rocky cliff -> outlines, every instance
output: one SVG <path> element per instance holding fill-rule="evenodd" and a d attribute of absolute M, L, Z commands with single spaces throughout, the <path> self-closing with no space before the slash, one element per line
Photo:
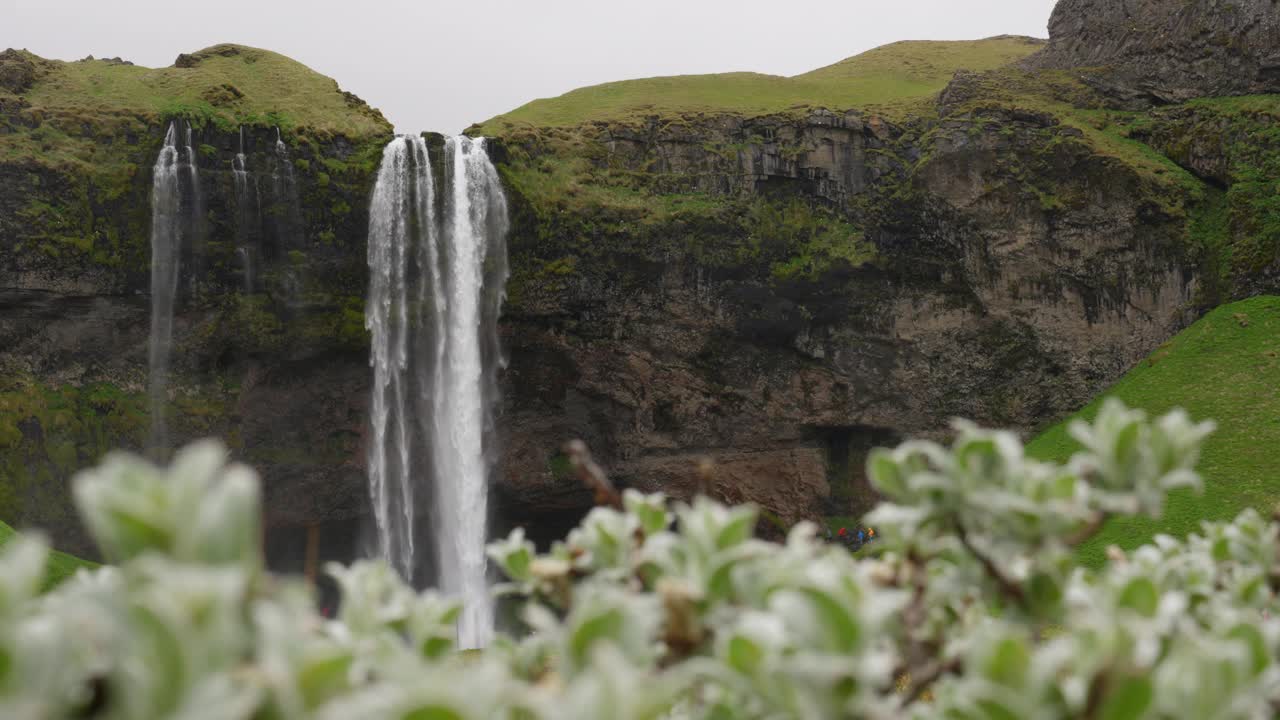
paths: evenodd
<path fill-rule="evenodd" d="M 368 341 L 363 325 L 367 199 L 382 146 L 392 135 L 388 122 L 334 82 L 274 53 L 237 46 L 220 46 L 181 57 L 174 67 L 151 71 L 119 61 L 52 62 L 12 49 L 0 56 L 0 275 L 0 516 L 13 523 L 46 526 L 64 548 L 83 553 L 91 551 L 70 515 L 68 475 L 113 447 L 141 449 L 149 423 L 146 399 L 152 167 L 169 123 L 191 128 L 199 173 L 201 216 L 191 242 L 182 248 L 171 399 L 174 442 L 212 434 L 226 439 L 238 455 L 264 468 L 271 524 L 278 527 L 336 520 L 349 523 L 364 512 L 362 436 L 364 431 Z M 236 181 L 237 154 L 244 169 L 242 187 Z"/>
<path fill-rule="evenodd" d="M 1168 179 L 1100 153 L 1083 132 L 1050 115 L 999 108 L 966 110 L 941 104 L 936 121 L 898 125 L 856 112 L 815 111 L 799 117 L 693 117 L 680 124 L 607 125 L 574 131 L 571 144 L 541 134 L 511 135 L 505 173 L 522 210 L 513 239 L 507 419 L 512 438 L 506 481 L 508 494 L 551 507 L 583 500 L 571 478 L 556 479 L 549 451 L 562 436 L 584 436 L 624 481 L 648 489 L 690 486 L 699 457 L 715 461 L 718 491 L 729 499 L 758 501 L 790 521 L 866 500 L 860 467 L 867 448 L 909 435 L 939 435 L 955 415 L 1028 430 L 1081 404 L 1193 317 L 1199 283 L 1186 227 L 1189 198 L 1174 167 Z M 592 158 L 558 194 L 547 192 L 559 164 L 571 164 L 586 152 Z M 529 469 L 549 468 L 533 483 Z"/>
<path fill-rule="evenodd" d="M 689 492 L 699 459 L 713 460 L 715 491 L 728 499 L 757 501 L 785 520 L 864 507 L 869 500 L 860 467 L 867 448 L 909 435 L 941 435 L 954 415 L 1029 431 L 1081 405 L 1208 307 L 1223 299 L 1274 288 L 1279 243 L 1265 178 L 1274 177 L 1276 97 L 1219 97 L 1270 90 L 1272 3 L 1098 2 L 1063 1 L 1055 13 L 1047 48 L 1030 39 L 1000 38 L 946 50 L 955 75 L 937 95 L 883 89 L 940 52 L 928 44 L 898 44 L 846 63 L 885 82 L 839 109 L 800 106 L 764 113 L 682 102 L 681 77 L 655 102 L 650 81 L 616 84 L 528 106 L 478 127 L 508 143 L 504 174 L 521 211 L 512 245 L 508 422 L 512 436 L 504 492 L 553 514 L 587 500 L 548 452 L 558 437 L 584 436 L 626 483 Z M 1028 58 L 982 68 L 990 47 L 1019 42 Z M 584 101 L 597 95 L 610 98 L 604 109 Z"/>
<path fill-rule="evenodd" d="M 1280 91 L 1280 11 L 1272 0 L 1060 0 L 1049 21 L 1050 45 L 1030 63 L 1042 68 L 1087 68 L 1090 83 L 1109 96 L 1131 103 L 1176 103 L 1199 97 L 1272 93 Z"/>
<path fill-rule="evenodd" d="M 870 502 L 860 469 L 867 449 L 909 435 L 943 436 L 953 415 L 1030 431 L 1073 411 L 1205 309 L 1227 298 L 1277 288 L 1280 224 L 1273 179 L 1280 170 L 1280 96 L 1235 94 L 1267 90 L 1269 3 L 1090 2 L 1063 0 L 1053 18 L 1051 42 L 1005 37 L 967 43 L 898 43 L 796 78 L 736 74 L 620 83 L 526 106 L 474 129 L 491 136 L 512 209 L 511 278 L 502 335 L 511 362 L 503 377 L 501 524 L 527 523 L 545 540 L 571 524 L 590 502 L 557 449 L 568 438 L 582 437 L 621 484 L 684 495 L 702 487 L 727 500 L 759 502 L 777 529 L 804 518 L 855 511 Z M 49 62 L 15 50 L 0 56 L 0 358 L 0 518 L 52 528 L 67 549 L 84 549 L 67 513 L 67 475 L 110 446 L 139 447 L 147 424 L 145 405 L 150 168 L 169 121 L 193 128 L 206 210 L 198 242 L 187 250 L 177 322 L 172 414 L 176 440 L 216 433 L 265 472 L 274 548 L 298 546 L 297 527 L 323 523 L 345 553 L 366 505 L 364 475 L 368 339 L 363 327 L 366 203 L 388 123 L 331 81 L 266 51 L 220 45 L 155 71 L 116 61 Z M 252 200 L 242 200 L 232 168 L 242 151 L 254 186 Z M 1227 53 L 1231 78 L 1192 58 Z M 1166 30 L 1124 34 L 1117 11 L 1130 26 Z"/>

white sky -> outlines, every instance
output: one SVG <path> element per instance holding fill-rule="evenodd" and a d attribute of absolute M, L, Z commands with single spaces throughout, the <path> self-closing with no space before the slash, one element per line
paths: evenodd
<path fill-rule="evenodd" d="M 145 66 L 166 67 L 180 54 L 226 41 L 270 49 L 292 57 L 329 76 L 382 111 L 403 132 L 433 130 L 451 133 L 537 98 L 555 96 L 578 87 L 629 78 L 732 71 L 752 71 L 784 75 L 799 74 L 889 42 L 911 39 L 972 39 L 1001 34 L 1047 36 L 1045 28 L 1055 0 L 571 0 L 219 0 L 215 3 L 171 0 L 0 0 L 0 48 L 17 47 L 56 59 L 119 56 Z"/>

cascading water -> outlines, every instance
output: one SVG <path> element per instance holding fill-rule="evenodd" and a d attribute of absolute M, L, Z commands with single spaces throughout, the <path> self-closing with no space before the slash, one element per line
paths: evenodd
<path fill-rule="evenodd" d="M 487 591 L 485 550 L 489 469 L 493 461 L 485 440 L 492 437 L 491 402 L 496 353 L 485 353 L 490 336 L 496 350 L 496 323 L 506 279 L 505 236 L 507 228 L 507 210 L 499 178 L 484 149 L 484 141 L 455 136 L 446 142 L 446 160 L 453 167 L 449 177 L 452 191 L 446 198 L 446 235 L 449 239 L 441 268 L 447 299 L 442 309 L 437 302 L 435 315 L 438 359 L 432 416 L 436 536 L 441 585 L 446 591 L 458 593 L 468 602 L 460 622 L 460 640 L 465 647 L 476 647 L 488 641 L 492 628 L 492 610 Z M 491 274 L 500 276 L 500 289 L 485 288 L 486 262 Z"/>
<path fill-rule="evenodd" d="M 153 170 L 151 247 L 151 319 L 149 343 L 149 369 L 148 388 L 151 422 L 149 446 L 153 453 L 162 454 L 168 444 L 166 414 L 168 380 L 172 345 L 174 305 L 177 293 L 181 253 L 189 238 L 199 206 L 199 188 L 198 173 L 190 126 L 185 128 L 184 146 L 177 146 L 178 125 L 171 121 L 166 131 L 164 142 Z"/>
<path fill-rule="evenodd" d="M 256 193 L 251 191 L 250 184 L 252 180 L 247 167 L 247 158 L 244 147 L 244 126 L 239 129 L 239 140 L 238 151 L 231 162 L 237 214 L 236 233 L 237 253 L 242 265 L 244 277 L 244 290 L 247 295 L 254 292 L 253 251 L 250 234 L 250 229 L 256 215 L 254 205 Z"/>
<path fill-rule="evenodd" d="M 499 180 L 482 141 L 461 137 L 446 140 L 441 169 L 445 187 L 437 194 L 428 147 L 421 137 L 398 137 L 385 150 L 370 209 L 369 261 L 371 278 L 366 324 L 373 336 L 372 444 L 369 457 L 369 475 L 379 550 L 409 581 L 421 580 L 423 566 L 430 565 L 440 590 L 462 598 L 466 607 L 458 624 L 461 647 L 482 647 L 492 635 L 492 606 L 488 595 L 485 551 L 488 489 L 493 463 L 493 407 L 499 358 L 496 329 L 506 278 L 507 208 Z M 417 525 L 419 509 L 429 502 L 429 534 Z M 423 545 L 434 548 L 434 557 L 423 557 Z"/>
<path fill-rule="evenodd" d="M 277 253 L 300 248 L 302 223 L 299 211 L 299 198 L 295 175 L 287 144 L 283 142 L 279 128 L 275 129 L 274 155 L 271 171 L 271 207 L 269 212 Z"/>
<path fill-rule="evenodd" d="M 420 248 L 436 248 L 432 178 L 422 138 L 396 138 L 385 150 L 371 201 L 368 259 L 371 274 L 365 326 L 372 334 L 371 364 L 374 370 L 371 409 L 372 444 L 369 451 L 368 472 L 377 532 L 378 554 L 389 561 L 406 579 L 413 582 L 416 568 L 414 525 L 415 510 L 414 473 L 421 473 L 420 458 L 423 449 L 415 447 L 408 401 L 415 388 L 408 387 L 421 379 L 409 371 L 410 319 L 409 245 L 415 241 Z"/>

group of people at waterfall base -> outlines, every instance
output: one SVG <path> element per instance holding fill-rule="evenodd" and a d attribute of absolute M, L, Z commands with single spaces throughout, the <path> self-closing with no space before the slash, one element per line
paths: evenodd
<path fill-rule="evenodd" d="M 825 530 L 825 534 L 827 542 L 838 543 L 845 546 L 851 551 L 855 551 L 872 542 L 878 537 L 874 528 L 858 528 L 852 531 L 842 526 L 833 537 L 830 527 Z"/>

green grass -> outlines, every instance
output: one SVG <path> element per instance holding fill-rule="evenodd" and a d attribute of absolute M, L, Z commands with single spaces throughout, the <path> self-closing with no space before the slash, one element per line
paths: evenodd
<path fill-rule="evenodd" d="M 627 121 L 654 115 L 676 115 L 700 113 L 730 113 L 760 115 L 822 107 L 834 110 L 873 109 L 889 115 L 929 98 L 945 87 L 957 70 L 986 71 L 1023 58 L 1041 47 L 1041 41 L 1022 37 L 1000 37 L 974 41 L 906 41 L 887 45 L 794 78 L 745 72 L 651 78 L 616 82 L 579 89 L 556 98 L 537 100 L 481 124 L 484 134 L 500 134 L 503 126 L 564 127 L 599 121 Z"/>
<path fill-rule="evenodd" d="M 46 114 L 92 114 L 97 115 L 151 113 L 158 117 L 177 114 L 192 115 L 231 126 L 242 124 L 278 125 L 288 128 L 302 127 L 355 137 L 387 132 L 388 123 L 375 111 L 347 100 L 336 82 L 287 57 L 269 51 L 234 45 L 218 45 L 193 54 L 198 60 L 193 67 L 155 69 L 96 60 L 72 62 L 46 61 L 49 71 L 23 95 L 34 111 Z"/>
<path fill-rule="evenodd" d="M 1093 418 L 1105 397 L 1118 397 L 1130 405 L 1158 415 L 1181 406 L 1196 420 L 1213 419 L 1219 428 L 1207 441 L 1199 468 L 1205 479 L 1205 491 L 1201 496 L 1186 491 L 1173 494 L 1161 519 L 1123 518 L 1110 521 L 1096 537 L 1081 547 L 1081 562 L 1095 567 L 1101 564 L 1107 547 L 1114 544 L 1128 550 L 1145 543 L 1158 533 L 1182 536 L 1197 529 L 1202 520 L 1227 520 L 1250 506 L 1268 515 L 1280 499 L 1280 349 L 1280 297 L 1263 296 L 1220 307 L 1171 340 L 1074 417 Z M 1028 452 L 1038 458 L 1064 461 L 1079 448 L 1066 432 L 1069 419 L 1049 429 L 1029 444 Z"/>
<path fill-rule="evenodd" d="M 59 551 L 52 551 L 47 562 L 44 584 L 45 590 L 54 587 L 73 575 L 80 568 L 92 569 L 99 565 Z M 18 534 L 14 529 L 0 520 L 0 546 L 6 544 Z"/>
<path fill-rule="evenodd" d="M 282 128 L 288 138 L 304 132 L 316 139 L 342 135 L 356 142 L 392 135 L 392 127 L 376 110 L 341 92 L 336 82 L 284 56 L 264 50 L 234 45 L 219 45 L 194 53 L 194 66 L 155 69 L 102 60 L 52 61 L 25 54 L 38 69 L 36 82 L 17 97 L 0 88 L 0 163 L 32 163 L 90 177 L 98 200 L 112 200 L 129 189 L 131 180 L 139 173 L 135 147 L 128 137 L 159 141 L 154 127 L 166 119 L 185 118 L 197 127 L 214 126 L 229 134 L 242 125 Z M 72 228 L 63 233 L 75 235 L 81 230 Z"/>

